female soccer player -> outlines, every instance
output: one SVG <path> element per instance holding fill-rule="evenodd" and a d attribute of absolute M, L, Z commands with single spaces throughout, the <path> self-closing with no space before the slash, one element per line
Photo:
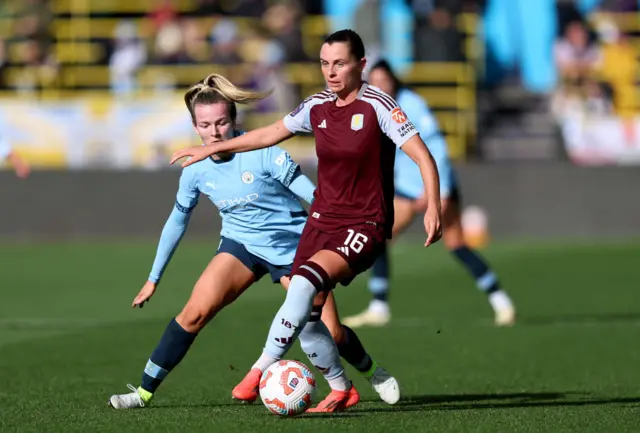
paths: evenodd
<path fill-rule="evenodd" d="M 424 223 L 427 234 L 426 247 L 441 237 L 439 185 L 437 170 L 432 157 L 414 127 L 392 97 L 362 81 L 362 75 L 366 62 L 362 39 L 352 30 L 341 30 L 329 36 L 321 47 L 320 64 L 328 89 L 309 97 L 284 119 L 231 140 L 202 147 L 183 149 L 173 155 L 171 162 L 187 156 L 192 158 L 182 164 L 186 166 L 220 152 L 243 152 L 273 146 L 292 137 L 295 133 L 314 132 L 318 160 L 318 185 L 308 222 L 304 229 L 295 257 L 292 277 L 285 301 L 273 321 L 264 350 L 254 367 L 236 388 L 255 389 L 262 371 L 285 355 L 313 313 L 319 312 L 329 292 L 338 283 L 348 285 L 353 278 L 370 267 L 391 235 L 393 224 L 394 162 L 396 146 L 400 147 L 419 165 L 425 187 L 426 210 Z M 314 411 L 333 412 L 347 408 L 357 391 L 343 374 L 341 383 L 333 382 L 329 395 Z"/>
<path fill-rule="evenodd" d="M 17 176 L 23 179 L 25 179 L 29 176 L 30 172 L 30 168 L 27 162 L 22 159 L 9 144 L 8 142 L 0 137 L 0 161 L 8 161 L 12 166 Z"/>
<path fill-rule="evenodd" d="M 417 123 L 419 132 L 435 159 L 440 177 L 440 192 L 443 217 L 443 239 L 445 246 L 452 255 L 456 257 L 475 279 L 477 287 L 487 295 L 495 314 L 495 323 L 499 326 L 511 326 L 515 320 L 515 309 L 509 297 L 501 287 L 496 276 L 477 252 L 472 250 L 465 244 L 461 222 L 459 195 L 458 187 L 448 154 L 446 142 L 438 130 L 437 122 L 425 102 L 419 95 L 404 87 L 387 62 L 382 59 L 371 68 L 368 79 L 371 84 L 376 86 L 394 97 L 406 112 L 409 119 Z M 426 202 L 422 195 L 424 190 L 420 174 L 414 163 L 401 152 L 397 152 L 395 166 L 395 220 L 393 230 L 394 239 L 406 229 L 417 213 L 422 212 Z M 383 326 L 390 320 L 390 311 L 388 302 L 389 282 L 389 261 L 386 248 L 373 265 L 373 275 L 369 282 L 369 289 L 373 296 L 368 308 L 363 313 L 345 318 L 344 323 L 352 327 L 358 327 L 366 325 Z"/>
<path fill-rule="evenodd" d="M 199 279 L 188 302 L 180 314 L 169 323 L 160 342 L 147 362 L 139 389 L 129 385 L 132 393 L 111 396 L 110 405 L 118 409 L 145 407 L 164 378 L 182 359 L 200 331 L 217 313 L 232 302 L 262 276 L 269 274 L 274 282 L 288 286 L 294 255 L 307 215 L 297 196 L 311 203 L 315 187 L 309 179 L 302 175 L 298 166 L 283 149 L 274 147 L 241 154 L 221 153 L 185 169 L 181 176 L 175 207 L 163 229 L 156 257 L 148 280 L 134 300 L 132 305 L 142 307 L 154 293 L 166 267 L 186 230 L 191 212 L 198 202 L 200 193 L 206 194 L 219 209 L 222 220 L 221 243 L 216 254 Z M 397 381 L 370 358 L 352 330 L 342 330 L 346 336 L 337 347 L 323 322 L 315 319 L 305 326 L 300 336 L 301 345 L 311 362 L 322 371 L 330 384 L 341 380 L 342 370 L 339 359 L 339 353 L 360 370 L 385 402 L 394 403 L 400 398 Z M 195 128 L 204 145 L 219 142 L 241 134 L 236 130 L 236 103 L 245 103 L 263 98 L 266 94 L 243 91 L 219 75 L 213 74 L 190 89 L 184 97 Z M 254 389 L 247 392 L 233 390 L 232 396 L 244 401 L 255 401 L 258 392 Z M 332 329 L 340 327 L 335 311 L 328 311 L 326 318 Z"/>

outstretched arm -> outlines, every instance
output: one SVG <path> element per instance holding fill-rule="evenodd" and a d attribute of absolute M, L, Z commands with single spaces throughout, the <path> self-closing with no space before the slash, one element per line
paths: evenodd
<path fill-rule="evenodd" d="M 270 125 L 253 130 L 232 139 L 205 146 L 197 146 L 180 150 L 174 153 L 170 161 L 171 165 L 183 157 L 191 157 L 182 164 L 183 168 L 218 153 L 228 152 L 237 153 L 246 152 L 276 145 L 292 137 L 294 134 L 286 128 L 283 121 L 280 120 Z"/>
<path fill-rule="evenodd" d="M 180 150 L 174 153 L 170 161 L 171 165 L 183 157 L 191 157 L 181 165 L 185 167 L 220 152 L 227 152 L 238 153 L 265 148 L 276 145 L 290 138 L 297 133 L 312 133 L 312 128 L 310 122 L 310 111 L 313 106 L 327 101 L 329 96 L 319 93 L 306 99 L 293 111 L 280 120 L 268 126 L 256 129 L 233 139 L 205 146 L 195 147 Z"/>
<path fill-rule="evenodd" d="M 175 206 L 166 222 L 162 231 L 152 269 L 149 276 L 148 281 L 158 284 L 162 276 L 182 238 L 187 229 L 191 213 L 184 213 Z"/>
<path fill-rule="evenodd" d="M 132 307 L 137 307 L 142 308 L 146 302 L 148 302 L 153 295 L 164 272 L 180 242 L 187 228 L 190 217 L 190 213 L 186 213 L 180 210 L 178 204 L 173 210 L 164 226 L 160 239 L 151 272 L 146 282 L 140 291 L 133 300 Z"/>
<path fill-rule="evenodd" d="M 147 301 L 152 297 L 163 274 L 187 229 L 192 211 L 198 203 L 199 195 L 199 191 L 195 177 L 193 172 L 187 170 L 182 173 L 180 180 L 180 184 L 175 205 L 163 228 L 151 272 L 146 282 L 132 303 L 132 307 L 138 307 L 142 308 Z"/>

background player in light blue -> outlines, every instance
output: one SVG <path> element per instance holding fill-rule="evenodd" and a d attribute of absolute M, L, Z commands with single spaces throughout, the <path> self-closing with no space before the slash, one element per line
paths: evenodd
<path fill-rule="evenodd" d="M 439 171 L 443 220 L 443 241 L 447 249 L 455 256 L 474 278 L 478 288 L 486 294 L 495 314 L 495 323 L 499 326 L 512 325 L 515 321 L 515 309 L 509 297 L 501 287 L 496 276 L 479 254 L 465 244 L 461 222 L 459 189 L 449 157 L 446 141 L 440 132 L 435 118 L 430 111 L 426 103 L 419 95 L 405 87 L 395 75 L 387 61 L 381 60 L 372 67 L 369 74 L 369 82 L 395 98 L 399 105 L 418 129 L 421 136 L 434 158 Z M 393 232 L 394 239 L 408 227 L 415 215 L 423 213 L 426 203 L 423 197 L 424 187 L 418 166 L 403 152 L 397 150 L 394 175 L 396 193 L 394 201 L 395 217 Z M 374 265 L 369 283 L 369 288 L 373 298 L 367 310 L 357 315 L 344 318 L 343 323 L 353 328 L 366 325 L 383 326 L 390 320 L 390 310 L 388 301 L 389 287 L 389 263 L 388 254 L 385 249 Z"/>
<path fill-rule="evenodd" d="M 28 164 L 13 148 L 8 142 L 7 140 L 0 136 L 0 162 L 5 161 L 9 162 L 12 166 L 17 176 L 23 179 L 27 178 L 30 173 L 30 168 Z"/>
<path fill-rule="evenodd" d="M 180 314 L 169 323 L 158 345 L 147 362 L 140 387 L 129 386 L 132 392 L 111 397 L 109 403 L 116 409 L 139 408 L 148 404 L 162 381 L 184 356 L 200 331 L 219 311 L 232 302 L 252 284 L 268 273 L 273 281 L 287 287 L 296 249 L 307 215 L 298 197 L 312 203 L 315 187 L 285 150 L 276 147 L 246 153 L 217 155 L 185 168 L 181 176 L 175 205 L 163 229 L 156 256 L 148 280 L 132 304 L 141 307 L 153 295 L 172 256 L 186 230 L 191 213 L 197 204 L 201 193 L 206 195 L 219 210 L 222 221 L 221 242 L 217 252 L 194 287 L 191 297 Z M 263 98 L 266 94 L 245 91 L 237 88 L 223 77 L 214 74 L 191 88 L 184 97 L 195 127 L 204 144 L 228 139 L 241 133 L 235 130 L 236 109 L 235 102 L 247 102 Z M 303 329 L 300 339 L 303 351 L 315 354 L 314 365 L 324 367 L 327 381 L 343 375 L 338 349 L 325 325 L 319 319 Z M 369 358 L 357 338 L 348 344 L 354 346 Z M 392 380 L 384 370 L 378 369 L 378 379 Z M 379 387 L 384 380 L 370 381 Z"/>

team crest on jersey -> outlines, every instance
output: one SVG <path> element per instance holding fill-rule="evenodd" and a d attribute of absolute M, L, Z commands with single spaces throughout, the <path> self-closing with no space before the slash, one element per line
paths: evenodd
<path fill-rule="evenodd" d="M 355 131 L 361 130 L 363 127 L 364 119 L 364 115 L 362 114 L 356 114 L 352 116 L 351 123 L 351 129 Z"/>
<path fill-rule="evenodd" d="M 253 183 L 254 179 L 254 175 L 249 171 L 246 171 L 242 173 L 241 178 L 244 184 L 249 184 Z"/>
<path fill-rule="evenodd" d="M 407 121 L 407 117 L 400 107 L 397 107 L 392 110 L 391 115 L 391 116 L 396 123 L 401 124 L 406 122 Z"/>

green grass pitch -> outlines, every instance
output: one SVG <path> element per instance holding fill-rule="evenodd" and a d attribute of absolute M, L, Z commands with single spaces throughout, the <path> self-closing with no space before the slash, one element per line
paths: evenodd
<path fill-rule="evenodd" d="M 404 397 L 394 408 L 379 402 L 367 383 L 349 367 L 349 371 L 362 395 L 363 403 L 343 414 L 330 416 L 307 415 L 292 419 L 278 419 L 259 403 L 249 406 L 232 404 L 229 393 L 260 353 L 272 317 L 284 296 L 282 289 L 263 280 L 217 318 L 202 332 L 184 361 L 164 382 L 150 409 L 118 412 L 106 406 L 110 394 L 126 392 L 126 383 L 138 384 L 143 366 L 168 322 L 183 306 L 197 277 L 213 253 L 217 244 L 187 241 L 179 248 L 160 288 L 150 303 L 142 310 L 129 308 L 132 300 L 147 276 L 155 249 L 155 243 L 99 243 L 6 245 L 0 246 L 0 431 L 157 432 L 169 431 L 330 432 L 627 432 L 640 431 L 640 243 L 576 244 L 500 243 L 484 251 L 518 306 L 520 322 L 512 329 L 494 329 L 489 305 L 466 274 L 439 245 L 426 250 L 403 242 L 393 250 L 393 322 L 388 328 L 358 331 L 369 352 L 398 377 Z M 360 311 L 369 299 L 362 276 L 350 287 L 336 290 L 342 315 Z M 287 357 L 305 360 L 297 345 Z M 321 395 L 328 389 L 318 372 Z"/>

